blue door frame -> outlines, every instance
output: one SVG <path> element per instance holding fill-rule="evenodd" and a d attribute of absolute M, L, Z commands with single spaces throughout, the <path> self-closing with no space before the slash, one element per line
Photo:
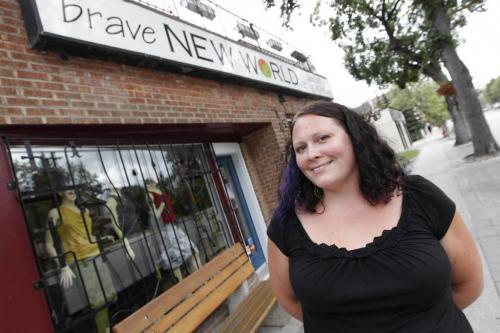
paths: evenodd
<path fill-rule="evenodd" d="M 238 221 L 239 224 L 246 223 L 251 239 L 243 237 L 246 246 L 250 246 L 252 242 L 256 250 L 250 253 L 250 257 L 252 264 L 255 269 L 259 268 L 265 261 L 264 253 L 256 232 L 243 192 L 232 160 L 230 156 L 217 156 L 217 162 L 220 168 L 225 168 L 228 172 L 231 178 L 231 181 L 234 186 L 234 194 L 237 196 L 241 206 L 241 211 L 246 221 Z M 239 229 L 242 229 L 241 224 Z"/>

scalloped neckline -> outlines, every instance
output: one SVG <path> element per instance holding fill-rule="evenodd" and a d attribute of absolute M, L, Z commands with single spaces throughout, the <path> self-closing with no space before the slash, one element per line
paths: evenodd
<path fill-rule="evenodd" d="M 338 257 L 350 257 L 357 258 L 369 255 L 378 251 L 378 250 L 394 246 L 399 242 L 399 240 L 406 230 L 405 224 L 407 208 L 407 193 L 404 188 L 402 191 L 402 206 L 400 215 L 397 224 L 393 227 L 389 229 L 384 229 L 379 235 L 374 237 L 372 241 L 361 247 L 349 250 L 345 247 L 339 247 L 334 243 L 330 245 L 323 243 L 318 244 L 312 240 L 296 214 L 294 213 L 295 218 L 300 230 L 304 237 L 306 242 L 306 247 L 312 252 L 322 257 L 328 258 L 333 256 Z"/>

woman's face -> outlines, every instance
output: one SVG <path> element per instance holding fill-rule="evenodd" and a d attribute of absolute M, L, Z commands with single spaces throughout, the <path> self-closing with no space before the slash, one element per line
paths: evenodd
<path fill-rule="evenodd" d="M 324 190 L 335 190 L 353 178 L 358 176 L 358 171 L 352 145 L 350 138 L 341 125 L 335 120 L 331 118 L 314 115 L 303 115 L 298 118 L 295 123 L 292 134 L 292 138 L 293 148 L 295 152 L 298 167 L 309 180 L 318 187 Z"/>

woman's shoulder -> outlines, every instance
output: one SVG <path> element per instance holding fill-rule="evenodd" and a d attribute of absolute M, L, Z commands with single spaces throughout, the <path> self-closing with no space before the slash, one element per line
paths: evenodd
<path fill-rule="evenodd" d="M 294 234 L 292 231 L 295 224 L 296 226 L 297 217 L 294 211 L 279 219 L 275 218 L 271 220 L 267 228 L 267 235 L 275 244 L 281 251 L 284 254 L 288 256 L 289 252 L 289 246 L 290 236 Z"/>
<path fill-rule="evenodd" d="M 410 175 L 406 175 L 403 184 L 403 188 L 406 188 L 408 190 L 414 190 L 417 192 L 433 192 L 437 190 L 441 191 L 440 190 L 438 186 L 428 179 L 420 175 L 414 174 Z"/>

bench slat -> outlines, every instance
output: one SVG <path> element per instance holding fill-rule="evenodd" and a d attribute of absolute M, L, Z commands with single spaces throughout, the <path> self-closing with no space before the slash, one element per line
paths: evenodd
<path fill-rule="evenodd" d="M 238 276 L 246 279 L 245 265 L 249 264 L 248 257 L 244 254 L 239 256 L 239 257 L 223 270 L 181 303 L 177 305 L 174 309 L 156 322 L 152 327 L 147 329 L 147 332 L 163 332 L 175 325 L 183 318 L 189 318 L 190 325 L 191 324 L 201 323 L 208 315 L 204 317 L 193 317 L 193 313 L 197 308 L 204 307 L 210 307 L 209 311 L 214 311 L 217 307 L 204 303 L 206 298 L 210 297 L 211 294 L 223 293 L 228 279 L 233 276 Z M 189 332 L 187 331 L 179 331 L 182 332 Z"/>
<path fill-rule="evenodd" d="M 269 312 L 275 303 L 276 299 L 271 291 L 265 294 L 261 301 L 259 303 L 258 307 L 256 307 L 254 311 L 249 312 L 242 322 L 241 326 L 242 328 L 240 332 L 242 333 L 245 332 L 252 333 L 256 332 L 262 322 L 267 316 Z"/>
<path fill-rule="evenodd" d="M 204 284 L 217 272 L 223 269 L 230 262 L 245 253 L 241 243 L 238 243 L 220 254 L 215 258 L 175 286 L 165 292 L 147 304 L 113 327 L 113 333 L 120 333 L 141 332 L 154 323 L 157 319 L 177 305 L 180 302 L 191 295 L 193 291 L 197 289 Z"/>
<path fill-rule="evenodd" d="M 236 290 L 254 271 L 251 263 L 247 261 L 244 266 L 240 268 L 240 269 L 224 282 L 223 286 L 209 295 L 195 308 L 187 316 L 183 318 L 174 326 L 166 332 L 172 333 L 183 332 L 192 332 Z"/>
<path fill-rule="evenodd" d="M 271 290 L 268 279 L 258 283 L 246 297 L 244 300 L 230 316 L 226 320 L 220 331 L 225 333 L 240 332 L 255 332 L 258 328 L 260 324 L 265 318 L 275 303 L 276 299 Z"/>

